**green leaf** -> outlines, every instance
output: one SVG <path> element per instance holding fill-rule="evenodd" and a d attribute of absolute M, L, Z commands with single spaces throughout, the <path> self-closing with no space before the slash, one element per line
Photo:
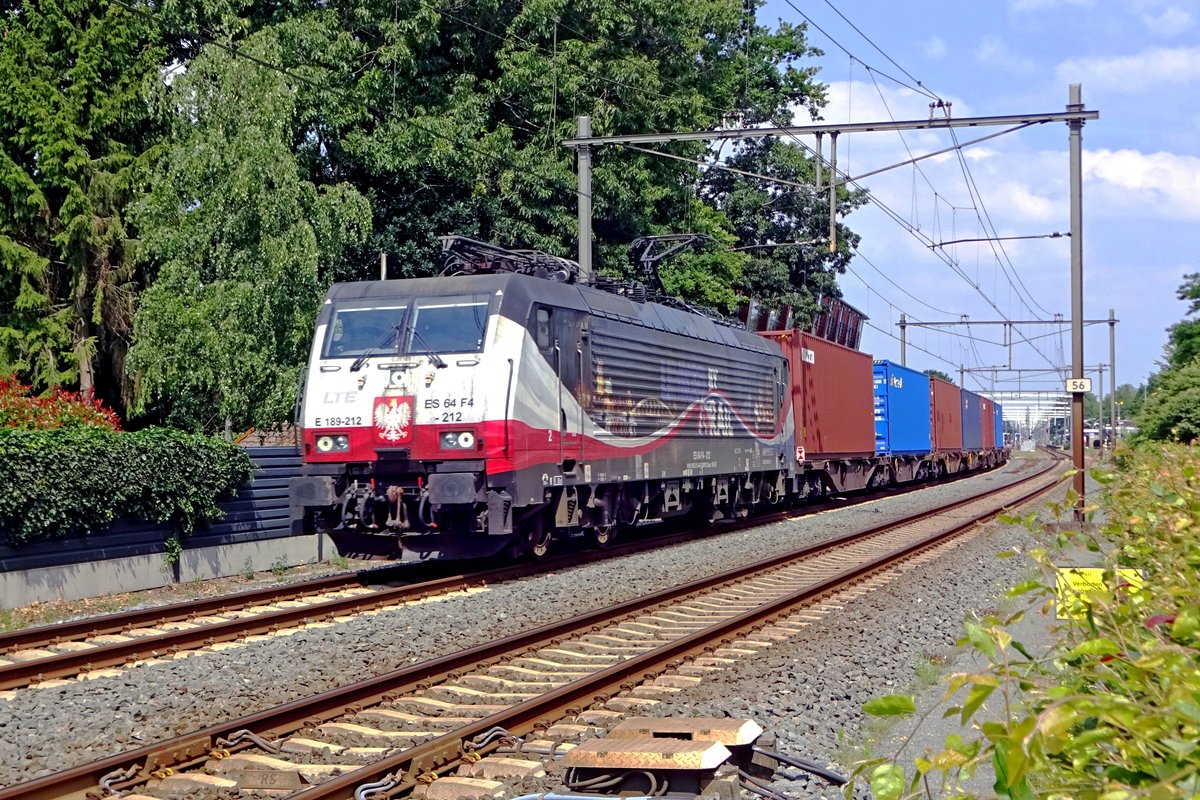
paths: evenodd
<path fill-rule="evenodd" d="M 1023 760 L 1020 756 L 1020 748 L 1012 746 L 1009 740 L 1001 739 L 996 742 L 993 757 L 993 767 L 995 775 L 994 789 L 999 797 L 1009 800 L 1036 800 L 1034 795 L 1026 780 L 1022 777 L 1012 779 L 1014 763 L 1012 756 L 1016 754 L 1018 763 Z"/>
<path fill-rule="evenodd" d="M 916 709 L 914 697 L 910 695 L 888 695 L 871 699 L 865 703 L 862 708 L 865 713 L 875 716 L 904 716 L 914 713 Z"/>
<path fill-rule="evenodd" d="M 1012 645 L 1013 649 L 1018 652 L 1027 659 L 1031 661 L 1035 660 L 1033 656 L 1020 641 L 1013 640 Z"/>
<path fill-rule="evenodd" d="M 975 623 L 969 622 L 963 624 L 967 632 L 967 637 L 970 644 L 976 649 L 986 655 L 989 659 L 994 660 L 997 652 L 995 643 L 983 627 Z"/>
<path fill-rule="evenodd" d="M 1096 637 L 1083 642 L 1075 647 L 1069 652 L 1068 657 L 1074 658 L 1082 656 L 1098 656 L 1115 655 L 1122 652 L 1121 648 L 1114 642 L 1105 637 Z"/>
<path fill-rule="evenodd" d="M 1170 627 L 1170 636 L 1177 641 L 1187 643 L 1195 639 L 1200 628 L 1200 605 L 1193 604 L 1184 606 L 1177 615 L 1175 620 Z"/>
<path fill-rule="evenodd" d="M 872 794 L 875 800 L 899 800 L 903 793 L 906 785 L 904 770 L 896 764 L 882 764 L 873 769 L 870 776 L 870 785 Z"/>
<path fill-rule="evenodd" d="M 982 704 L 996 688 L 995 686 L 983 684 L 974 684 L 968 693 L 967 698 L 963 705 L 960 715 L 960 721 L 963 725 L 970 719 Z"/>
<path fill-rule="evenodd" d="M 1044 584 L 1038 580 L 1026 580 L 1012 587 L 1006 594 L 1011 597 L 1018 596 L 1033 591 L 1044 588 Z"/>

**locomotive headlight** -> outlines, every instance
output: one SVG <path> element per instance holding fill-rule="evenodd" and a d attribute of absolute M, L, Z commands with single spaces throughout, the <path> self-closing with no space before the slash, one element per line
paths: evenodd
<path fill-rule="evenodd" d="M 476 440 L 475 434 L 470 431 L 445 431 L 440 436 L 440 443 L 441 449 L 448 450 L 462 450 L 474 447 Z"/>
<path fill-rule="evenodd" d="M 345 452 L 349 450 L 349 440 L 347 435 L 325 435 L 317 438 L 316 443 L 317 450 L 322 453 L 339 452 Z"/>

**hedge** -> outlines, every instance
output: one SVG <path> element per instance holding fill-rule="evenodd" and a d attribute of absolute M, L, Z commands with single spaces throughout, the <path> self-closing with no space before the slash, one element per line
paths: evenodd
<path fill-rule="evenodd" d="M 113 520 L 125 517 L 155 522 L 176 522 L 185 533 L 199 522 L 221 516 L 216 498 L 232 493 L 251 476 L 253 465 L 243 449 L 224 440 L 162 428 L 125 433 L 91 426 L 45 430 L 0 429 L 0 539 L 13 544 L 101 532 Z"/>

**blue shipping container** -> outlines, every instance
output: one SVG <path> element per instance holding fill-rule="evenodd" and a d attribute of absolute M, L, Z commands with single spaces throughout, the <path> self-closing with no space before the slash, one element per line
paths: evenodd
<path fill-rule="evenodd" d="M 923 373 L 886 360 L 874 361 L 874 409 L 876 453 L 887 455 L 925 454 L 931 451 L 931 419 L 930 378 Z"/>
<path fill-rule="evenodd" d="M 1001 449 L 1004 445 L 1002 406 L 999 402 L 994 403 L 995 417 L 995 447 Z"/>
<path fill-rule="evenodd" d="M 978 451 L 983 449 L 983 426 L 981 397 L 973 392 L 963 389 L 961 393 L 963 408 L 962 418 L 963 450 Z M 994 425 L 994 419 L 988 422 Z"/>

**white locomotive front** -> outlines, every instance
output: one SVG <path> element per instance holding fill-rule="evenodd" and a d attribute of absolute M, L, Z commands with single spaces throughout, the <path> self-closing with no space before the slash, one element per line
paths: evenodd
<path fill-rule="evenodd" d="M 331 289 L 317 322 L 302 399 L 300 419 L 305 476 L 292 483 L 293 504 L 306 508 L 306 527 L 357 533 L 390 532 L 390 536 L 362 540 L 348 549 L 379 550 L 387 556 L 399 555 L 396 534 L 410 538 L 407 549 L 420 554 L 443 553 L 448 539 L 440 532 L 485 533 L 488 529 L 488 497 L 484 464 L 488 440 L 503 432 L 509 360 L 493 356 L 504 348 L 496 311 L 502 295 L 492 278 L 466 278 L 337 284 Z M 507 498 L 492 498 L 492 503 L 503 517 Z M 437 537 L 422 543 L 420 537 Z"/>

